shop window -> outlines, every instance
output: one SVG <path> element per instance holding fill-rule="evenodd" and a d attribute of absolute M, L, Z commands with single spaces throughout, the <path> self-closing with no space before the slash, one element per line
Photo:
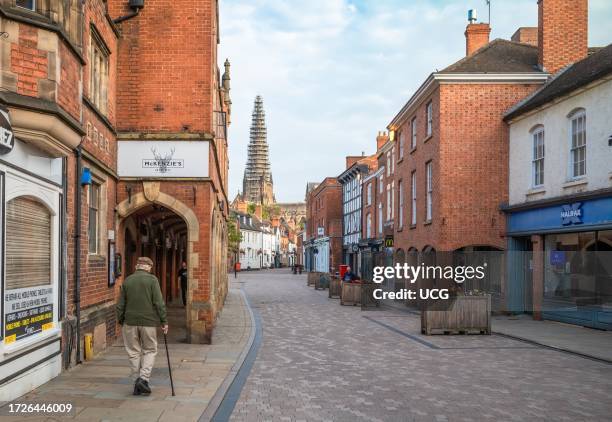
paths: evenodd
<path fill-rule="evenodd" d="M 570 157 L 570 172 L 572 179 L 586 175 L 586 114 L 584 110 L 581 109 L 570 115 L 570 131 L 571 136 Z"/>
<path fill-rule="evenodd" d="M 101 186 L 97 183 L 93 182 L 90 186 L 89 209 L 88 219 L 89 221 L 88 229 L 89 247 L 89 254 L 95 254 L 99 253 L 99 220 L 100 198 L 100 194 Z"/>
<path fill-rule="evenodd" d="M 35 9 L 35 0 L 16 0 L 16 4 L 19 8 L 20 7 L 34 11 Z"/>
<path fill-rule="evenodd" d="M 89 99 L 101 113 L 106 114 L 107 110 L 108 77 L 109 61 L 109 51 L 96 30 L 92 28 L 90 37 L 89 66 L 89 75 L 90 79 L 89 90 Z"/>
<path fill-rule="evenodd" d="M 25 197 L 19 197 L 8 201 L 6 208 L 6 289 L 10 290 L 51 284 L 52 222 L 52 216 L 48 209 L 38 201 Z"/>
<path fill-rule="evenodd" d="M 612 268 L 610 264 L 612 256 L 612 230 L 595 232 L 586 232 L 546 235 L 545 240 L 545 271 L 544 296 L 547 301 L 547 310 L 557 310 L 564 309 L 568 302 L 580 309 L 589 309 L 594 306 L 608 305 L 612 303 Z"/>

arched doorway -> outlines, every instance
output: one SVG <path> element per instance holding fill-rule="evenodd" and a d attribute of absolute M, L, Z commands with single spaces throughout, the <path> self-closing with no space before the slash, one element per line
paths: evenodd
<path fill-rule="evenodd" d="M 171 196 L 158 191 L 154 195 L 139 193 L 120 203 L 117 207 L 119 243 L 123 261 L 125 277 L 132 273 L 138 256 L 146 256 L 152 259 L 154 264 L 153 273 L 157 276 L 168 310 L 168 316 L 170 328 L 168 340 L 172 342 L 193 342 L 194 325 L 199 323 L 193 314 L 192 295 L 194 284 L 191 276 L 199 265 L 197 254 L 193 254 L 193 245 L 199 240 L 199 225 L 196 217 L 192 210 Z M 182 262 L 186 262 L 189 276 L 186 294 L 186 304 L 183 303 L 178 274 Z"/>

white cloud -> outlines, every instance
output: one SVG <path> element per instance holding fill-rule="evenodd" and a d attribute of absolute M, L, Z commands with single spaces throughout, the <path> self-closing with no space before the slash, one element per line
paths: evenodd
<path fill-rule="evenodd" d="M 263 95 L 267 115 L 268 137 L 277 199 L 281 201 L 302 200 L 306 181 L 319 181 L 329 175 L 337 175 L 343 170 L 344 156 L 374 152 L 376 131 L 382 130 L 431 71 L 445 67 L 463 56 L 467 8 L 477 8 L 481 18 L 487 19 L 483 0 L 221 0 L 221 30 L 220 63 L 228 56 L 232 64 L 232 88 L 233 112 L 230 133 L 230 192 L 232 197 L 241 187 L 246 157 L 252 106 L 255 95 Z M 537 4 L 535 0 L 493 1 L 492 38 L 509 38 L 517 27 L 537 25 Z M 590 0 L 591 16 L 590 40 L 592 45 L 603 45 L 612 41 L 607 26 L 612 17 L 612 3 L 607 0 Z"/>

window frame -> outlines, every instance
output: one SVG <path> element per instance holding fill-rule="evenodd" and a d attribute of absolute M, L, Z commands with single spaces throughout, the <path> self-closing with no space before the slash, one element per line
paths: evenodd
<path fill-rule="evenodd" d="M 16 0 L 15 2 L 15 6 L 23 9 L 35 12 L 36 10 L 36 0 L 31 0 L 32 4 L 32 8 L 20 5 L 18 3 L 19 0 Z"/>
<path fill-rule="evenodd" d="M 429 138 L 433 133 L 433 102 L 431 99 L 426 105 L 426 137 Z"/>
<path fill-rule="evenodd" d="M 89 187 L 88 210 L 88 227 L 87 231 L 88 235 L 88 255 L 100 255 L 100 215 L 101 202 L 102 184 L 96 181 L 93 181 Z M 92 239 L 92 225 L 91 227 L 92 210 L 95 210 L 95 238 Z M 93 200 L 94 186 L 96 189 L 96 202 L 94 208 Z M 95 246 L 95 250 L 92 250 L 92 241 Z"/>
<path fill-rule="evenodd" d="M 575 180 L 586 177 L 587 173 L 587 117 L 585 109 L 579 108 L 568 115 L 569 123 L 569 151 L 568 170 L 569 180 Z M 574 132 L 574 123 L 580 121 L 582 124 L 582 144 L 573 143 L 578 132 Z M 580 175 L 576 173 L 576 164 L 580 165 L 582 163 L 583 167 L 583 171 Z M 576 161 L 575 159 L 576 153 L 580 153 L 582 150 L 582 160 Z"/>
<path fill-rule="evenodd" d="M 417 118 L 418 117 L 414 116 L 411 121 L 411 150 L 415 149 L 417 146 Z"/>
<path fill-rule="evenodd" d="M 433 214 L 433 161 L 431 160 L 425 163 L 426 181 L 426 222 L 431 222 Z"/>
<path fill-rule="evenodd" d="M 535 128 L 531 131 L 532 143 L 532 187 L 540 187 L 544 185 L 545 179 L 544 173 L 545 159 L 545 132 L 544 127 L 540 125 Z"/>
<path fill-rule="evenodd" d="M 411 225 L 416 227 L 417 221 L 417 173 L 415 169 L 411 173 Z"/>
<path fill-rule="evenodd" d="M 89 81 L 88 98 L 100 113 L 106 116 L 108 109 L 108 92 L 110 61 L 110 51 L 95 26 L 91 25 L 90 32 L 90 40 L 88 56 L 89 76 Z"/>
<path fill-rule="evenodd" d="M 403 208 L 404 202 L 402 186 L 403 185 L 402 180 L 399 180 L 398 183 L 397 187 L 398 197 L 398 226 L 400 229 L 403 228 Z"/>

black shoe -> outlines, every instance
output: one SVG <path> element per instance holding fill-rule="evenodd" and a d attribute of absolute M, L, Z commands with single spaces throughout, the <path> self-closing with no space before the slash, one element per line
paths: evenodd
<path fill-rule="evenodd" d="M 138 381 L 141 379 L 139 378 L 135 381 L 133 393 L 134 396 L 141 395 L 141 391 L 138 386 Z"/>
<path fill-rule="evenodd" d="M 148 383 L 148 381 L 141 379 L 143 378 L 139 378 L 136 382 L 136 386 L 142 395 L 150 395 L 151 393 L 151 389 Z"/>

